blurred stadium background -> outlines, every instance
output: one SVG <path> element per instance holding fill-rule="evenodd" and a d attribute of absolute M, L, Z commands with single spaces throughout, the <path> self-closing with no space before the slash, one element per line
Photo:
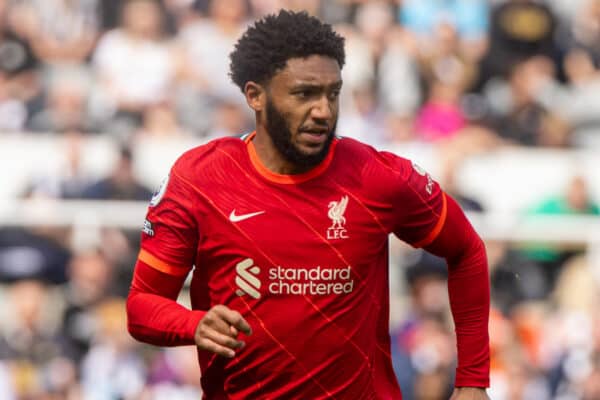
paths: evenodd
<path fill-rule="evenodd" d="M 239 34 L 251 20 L 282 7 L 306 10 L 332 23 L 346 38 L 347 55 L 338 132 L 412 159 L 426 169 L 458 199 L 487 243 L 492 287 L 492 400 L 600 400 L 600 211 L 600 0 L 495 1 L 475 0 L 214 0 L 0 0 L 0 398 L 4 400 L 39 399 L 200 399 L 199 373 L 193 348 L 158 349 L 136 343 L 126 335 L 124 305 L 148 199 L 180 152 L 216 137 L 252 130 L 252 117 L 235 87 L 228 80 L 228 54 Z M 392 240 L 391 279 L 393 362 L 406 399 L 444 399 L 450 389 L 455 361 L 453 329 L 448 312 L 444 265 L 437 259 Z"/>

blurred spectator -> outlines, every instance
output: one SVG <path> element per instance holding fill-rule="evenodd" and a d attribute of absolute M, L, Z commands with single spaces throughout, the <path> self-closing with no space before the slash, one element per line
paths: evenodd
<path fill-rule="evenodd" d="M 37 67 L 39 62 L 29 43 L 27 26 L 29 26 L 26 16 L 16 7 L 7 0 L 0 0 L 0 70 L 9 76 L 13 76 L 25 71 L 31 70 Z"/>
<path fill-rule="evenodd" d="M 457 31 L 453 25 L 446 23 L 439 23 L 431 34 L 432 36 L 432 44 L 425 50 L 421 49 L 418 54 L 419 60 L 421 64 L 421 71 L 426 83 L 437 80 L 446 84 L 450 84 L 455 85 L 462 93 L 472 87 L 477 77 L 478 72 L 475 61 L 466 56 L 460 47 L 460 38 Z"/>
<path fill-rule="evenodd" d="M 429 93 L 424 104 L 417 114 L 415 124 L 415 130 L 419 138 L 429 142 L 452 139 L 458 135 L 462 129 L 466 127 L 466 120 L 460 105 L 461 89 L 456 82 L 444 82 L 437 79 L 430 83 Z"/>
<path fill-rule="evenodd" d="M 75 376 L 73 366 L 68 362 L 63 364 L 61 380 L 57 380 L 51 372 L 56 372 L 57 360 L 61 358 L 62 347 L 60 338 L 57 334 L 56 318 L 60 313 L 60 306 L 53 297 L 48 287 L 36 280 L 24 280 L 11 285 L 2 310 L 4 314 L 2 318 L 4 322 L 0 331 L 0 348 L 7 352 L 6 357 L 10 372 L 12 386 L 11 390 L 18 399 L 38 398 L 44 394 L 54 392 L 62 381 L 74 381 Z"/>
<path fill-rule="evenodd" d="M 161 138 L 179 138 L 189 136 L 191 133 L 179 123 L 176 111 L 172 104 L 168 102 L 165 102 L 153 105 L 146 108 L 143 113 L 142 120 L 142 124 L 136 135 L 147 137 Z"/>
<path fill-rule="evenodd" d="M 227 74 L 229 59 L 228 55 L 246 23 L 248 16 L 247 3 L 243 0 L 220 0 L 218 1 L 208 1 L 206 17 L 197 18 L 183 27 L 178 36 L 179 47 L 183 55 L 182 68 L 181 72 L 183 83 L 179 88 L 177 107 L 180 111 L 183 122 L 194 131 L 204 135 L 210 134 L 210 117 L 220 102 L 232 102 L 238 104 L 243 100 L 239 95 L 239 89 L 231 83 Z"/>
<path fill-rule="evenodd" d="M 388 140 L 384 125 L 385 121 L 385 116 L 381 108 L 378 103 L 378 99 L 373 84 L 368 84 L 363 87 L 357 87 L 353 89 L 351 98 L 352 102 L 352 107 L 345 111 L 344 116 L 341 116 L 338 125 L 338 130 L 341 135 L 354 138 L 370 144 L 376 147 L 381 147 Z"/>
<path fill-rule="evenodd" d="M 379 97 L 383 108 L 389 113 L 403 119 L 409 119 L 415 112 L 421 101 L 421 92 L 419 72 L 419 65 L 416 60 L 417 44 L 410 35 L 406 34 L 405 30 L 398 28 L 393 28 L 386 34 L 386 47 L 382 55 L 377 68 L 379 74 L 378 85 Z"/>
<path fill-rule="evenodd" d="M 458 44 L 461 55 L 471 61 L 477 61 L 483 54 L 486 48 L 488 23 L 488 3 L 484 0 L 451 0 L 442 2 L 435 0 L 406 0 L 401 2 L 399 13 L 400 23 L 416 36 L 416 40 L 421 44 L 420 51 L 426 53 L 430 52 L 429 46 L 437 46 L 436 37 L 432 34 L 439 30 L 442 25 L 456 32 Z"/>
<path fill-rule="evenodd" d="M 99 0 L 26 0 L 21 3 L 31 14 L 32 24 L 34 28 L 29 37 L 30 41 L 37 56 L 47 64 L 83 63 L 90 54 L 98 36 L 100 23 L 98 14 Z"/>
<path fill-rule="evenodd" d="M 159 392 L 165 395 L 172 391 L 174 395 L 178 392 L 189 393 L 189 396 L 195 395 L 194 399 L 196 399 L 201 395 L 200 380 L 200 374 L 197 367 L 197 355 L 195 349 L 191 347 L 175 347 L 167 349 L 154 360 L 149 371 L 149 381 L 152 385 L 156 394 L 153 398 L 160 399 Z M 181 400 L 185 399 L 192 398 L 184 395 Z"/>
<path fill-rule="evenodd" d="M 391 333 L 393 366 L 404 396 L 408 398 L 447 398 L 452 384 L 448 379 L 452 374 L 454 355 L 447 341 L 451 339 L 447 333 L 448 313 L 448 299 L 445 293 L 446 289 L 447 272 L 445 260 L 423 251 L 418 251 L 416 260 L 405 268 L 405 277 L 408 284 L 410 299 L 410 311 L 400 326 Z"/>
<path fill-rule="evenodd" d="M 412 115 L 407 115 L 400 113 L 387 113 L 386 115 L 385 128 L 389 142 L 387 144 L 398 144 L 414 140 L 413 120 Z"/>
<path fill-rule="evenodd" d="M 211 125 L 211 130 L 209 134 L 206 138 L 208 140 L 215 138 L 229 136 L 235 136 L 249 131 L 252 127 L 246 108 L 242 107 L 236 101 L 235 103 L 224 101 L 217 104 L 213 115 Z"/>
<path fill-rule="evenodd" d="M 504 243 L 491 242 L 493 243 L 485 243 L 489 254 L 491 246 L 496 254 L 493 262 L 490 260 L 491 281 L 491 285 L 493 301 L 499 312 L 509 315 L 514 308 L 525 301 L 537 301 L 545 299 L 550 292 L 543 267 L 537 263 L 523 255 L 521 251 L 509 247 Z"/>
<path fill-rule="evenodd" d="M 558 62 L 559 55 L 557 46 L 554 40 L 557 23 L 556 18 L 552 11 L 545 3 L 532 0 L 510 0 L 501 2 L 494 7 L 491 14 L 490 41 L 489 49 L 482 62 L 481 82 L 486 82 L 491 78 L 497 76 L 506 78 L 510 74 L 512 66 L 534 56 L 539 55 L 547 57 L 554 62 Z"/>
<path fill-rule="evenodd" d="M 565 64 L 564 68 L 568 81 L 568 92 L 562 102 L 556 105 L 556 109 L 571 125 L 576 133 L 585 134 L 585 130 L 591 130 L 597 137 L 600 127 L 600 122 L 597 117 L 600 112 L 600 96 L 598 92 L 600 89 L 600 73 L 597 63 L 600 59 L 595 61 L 592 57 L 592 55 L 587 49 L 575 47 L 568 52 L 565 58 Z"/>
<path fill-rule="evenodd" d="M 195 5 L 199 2 L 194 0 L 162 0 L 160 3 L 167 17 L 167 22 L 169 33 L 175 34 L 183 28 L 187 24 L 195 19 L 199 11 Z"/>
<path fill-rule="evenodd" d="M 5 0 L 0 0 L 0 130 L 16 132 L 23 129 L 29 115 L 41 109 L 41 97 L 42 89 L 39 79 L 39 60 L 33 51 L 29 40 L 32 24 L 24 8 L 20 3 L 16 5 Z"/>
<path fill-rule="evenodd" d="M 93 62 L 99 81 L 98 91 L 101 96 L 95 99 L 95 113 L 104 114 L 106 118 L 115 118 L 115 120 L 103 127 L 108 130 L 128 134 L 140 124 L 144 108 L 150 105 L 159 103 L 169 98 L 169 91 L 173 88 L 176 71 L 176 65 L 171 47 L 164 37 L 163 15 L 157 2 L 152 0 L 128 0 L 123 6 L 119 27 L 105 33 L 101 38 L 93 55 Z"/>
<path fill-rule="evenodd" d="M 600 354 L 597 350 L 592 359 L 592 370 L 583 382 L 581 392 L 582 400 L 594 400 L 600 398 Z"/>
<path fill-rule="evenodd" d="M 83 141 L 82 134 L 78 131 L 72 131 L 70 130 L 65 132 L 62 138 L 63 142 L 61 154 L 64 155 L 64 160 L 58 172 L 48 176 L 37 177 L 30 184 L 31 195 L 40 197 L 70 199 L 77 199 L 82 197 L 83 190 L 91 184 L 91 178 L 83 171 L 82 164 L 82 151 Z"/>
<path fill-rule="evenodd" d="M 345 114 L 345 110 L 352 107 L 352 94 L 355 89 L 363 87 L 370 84 L 376 80 L 375 75 L 375 65 L 376 61 L 369 42 L 360 32 L 357 28 L 351 25 L 342 24 L 336 27 L 336 31 L 345 37 L 345 45 L 347 66 L 342 71 L 342 77 L 344 86 L 340 94 L 341 98 L 340 105 L 342 109 L 341 116 Z"/>
<path fill-rule="evenodd" d="M 105 259 L 112 267 L 112 283 L 110 287 L 110 293 L 116 296 L 126 297 L 130 289 L 129 285 L 137 256 L 135 249 L 139 248 L 140 230 L 122 230 L 115 228 L 106 227 L 100 231 L 100 250 Z"/>
<path fill-rule="evenodd" d="M 591 199 L 588 191 L 587 184 L 584 177 L 577 175 L 571 178 L 566 187 L 564 193 L 548 198 L 543 201 L 528 212 L 528 216 L 553 215 L 600 215 L 600 209 L 596 203 Z M 550 246 L 539 245 L 530 247 L 524 253 L 528 259 L 532 260 L 539 264 L 542 268 L 546 277 L 547 286 L 550 291 L 553 288 L 558 274 L 564 262 L 575 254 L 577 250 L 563 250 Z"/>
<path fill-rule="evenodd" d="M 207 17 L 201 17 L 184 27 L 180 33 L 179 38 L 186 54 L 189 75 L 198 87 L 210 95 L 217 97 L 232 95 L 237 96 L 238 89 L 232 85 L 226 73 L 228 65 L 228 53 L 241 33 L 248 16 L 247 4 L 242 0 L 226 0 L 224 1 L 208 1 Z"/>
<path fill-rule="evenodd" d="M 592 316 L 597 312 L 596 308 L 600 299 L 599 282 L 595 279 L 591 265 L 585 255 L 579 255 L 567 261 L 561 270 L 551 298 L 561 312 L 577 314 L 586 314 Z"/>
<path fill-rule="evenodd" d="M 91 343 L 98 328 L 98 322 L 94 310 L 110 293 L 109 287 L 112 279 L 112 267 L 102 255 L 101 253 L 95 250 L 89 250 L 75 255 L 69 264 L 68 271 L 69 280 L 64 288 L 65 302 L 65 309 L 62 322 L 61 333 L 65 339 L 68 346 L 68 354 L 75 362 L 80 362 L 90 348 Z"/>
<path fill-rule="evenodd" d="M 394 10 L 389 2 L 384 0 L 361 2 L 356 9 L 355 18 L 355 23 L 362 36 L 367 42 L 371 53 L 375 60 L 379 60 L 383 52 L 385 43 L 385 38 L 387 33 L 394 23 Z"/>
<path fill-rule="evenodd" d="M 600 62 L 600 2 L 597 0 L 580 0 L 580 7 L 575 8 L 572 3 L 571 5 L 575 17 L 572 26 L 571 33 L 572 39 L 576 45 L 583 46 L 590 50 L 595 63 Z"/>
<path fill-rule="evenodd" d="M 508 79 L 508 87 L 498 86 L 490 90 L 487 94 L 491 107 L 489 119 L 491 125 L 500 137 L 516 145 L 533 146 L 565 146 L 568 142 L 569 129 L 568 125 L 539 102 L 536 95 L 539 89 L 541 77 L 551 75 L 553 68 L 552 63 L 545 57 L 533 57 L 514 65 Z"/>
<path fill-rule="evenodd" d="M 18 132 L 23 130 L 27 119 L 27 109 L 24 103 L 17 97 L 12 95 L 11 92 L 10 78 L 5 73 L 0 71 L 0 132 Z M 2 57 L 1 54 L 2 49 L 0 47 L 0 58 Z"/>
<path fill-rule="evenodd" d="M 124 0 L 101 0 L 98 5 L 98 9 L 97 10 L 98 14 L 101 18 L 101 25 L 102 31 L 106 31 L 111 30 L 118 27 L 120 20 L 120 13 L 122 8 L 124 4 Z"/>
<path fill-rule="evenodd" d="M 256 19 L 260 18 L 268 14 L 276 13 L 279 8 L 281 4 L 281 0 L 249 0 L 249 4 L 251 13 L 251 18 Z"/>
<path fill-rule="evenodd" d="M 581 11 L 585 9 L 585 5 L 590 1 L 588 0 L 547 0 L 548 3 L 556 14 L 560 21 L 563 26 L 562 29 L 566 27 L 567 31 L 573 23 L 576 17 Z"/>
<path fill-rule="evenodd" d="M 461 207 L 465 211 L 470 212 L 468 211 L 482 212 L 484 209 L 482 205 L 478 200 L 463 193 L 457 183 L 457 177 L 461 164 L 462 159 L 457 155 L 447 154 L 442 161 L 441 173 L 439 175 L 438 181 L 443 190 L 453 198 Z"/>
<path fill-rule="evenodd" d="M 600 73 L 597 62 L 595 62 L 589 49 L 580 46 L 576 46 L 568 50 L 564 58 L 564 69 L 566 77 L 566 85 L 561 84 L 543 71 L 538 72 L 537 81 L 537 96 L 539 101 L 554 112 L 568 123 L 572 131 L 568 140 L 570 144 L 584 146 L 588 143 L 600 143 L 600 120 L 598 116 L 600 112 Z"/>
<path fill-rule="evenodd" d="M 120 152 L 120 157 L 118 161 L 110 175 L 92 184 L 83 191 L 83 198 L 87 199 L 104 200 L 128 200 L 149 201 L 152 195 L 152 191 L 137 181 L 133 168 L 133 155 L 129 148 L 123 147 Z"/>
<path fill-rule="evenodd" d="M 423 106 L 417 113 L 415 127 L 417 135 L 422 139 L 428 141 L 436 141 L 442 139 L 453 139 L 467 127 L 468 122 L 466 112 L 463 105 L 466 92 L 473 87 L 478 75 L 477 65 L 470 55 L 465 54 L 461 47 L 460 37 L 457 30 L 452 24 L 442 21 L 437 24 L 431 34 L 433 43 L 425 49 L 419 49 L 418 56 L 420 69 L 427 95 Z"/>
<path fill-rule="evenodd" d="M 75 130 L 84 133 L 97 131 L 92 120 L 88 113 L 88 101 L 89 83 L 84 75 L 79 76 L 73 71 L 67 69 L 61 73 L 55 72 L 50 80 L 45 98 L 45 107 L 41 110 L 30 117 L 27 126 L 29 130 L 37 132 L 49 132 L 62 133 Z"/>
<path fill-rule="evenodd" d="M 37 279 L 55 283 L 66 282 L 66 266 L 71 256 L 70 251 L 61 240 L 58 230 L 46 230 L 42 228 L 32 229 L 26 229 L 22 227 L 2 227 L 0 231 L 0 282 L 13 282 L 25 279 Z"/>
<path fill-rule="evenodd" d="M 101 302 L 94 310 L 95 318 L 98 322 L 95 332 L 93 346 L 83 361 L 81 371 L 81 382 L 84 398 L 96 400 L 108 400 L 124 398 L 135 398 L 141 394 L 145 383 L 145 365 L 136 344 L 128 334 L 126 328 L 127 324 L 126 320 L 124 299 L 119 298 L 112 298 Z"/>

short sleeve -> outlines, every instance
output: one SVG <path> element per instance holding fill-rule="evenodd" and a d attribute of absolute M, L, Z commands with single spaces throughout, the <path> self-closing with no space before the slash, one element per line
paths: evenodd
<path fill-rule="evenodd" d="M 139 255 L 139 259 L 155 269 L 168 274 L 178 276 L 184 276 L 192 269 L 195 260 L 198 243 L 198 228 L 195 216 L 192 188 L 178 173 L 174 166 L 168 177 L 164 179 L 159 188 L 154 194 L 150 202 L 142 230 L 141 250 Z"/>
<path fill-rule="evenodd" d="M 446 217 L 446 198 L 438 183 L 424 170 L 416 164 L 399 157 L 395 164 L 400 173 L 400 180 L 396 198 L 392 200 L 394 209 L 394 233 L 402 240 L 414 247 L 425 247 L 433 242 L 443 227 Z"/>

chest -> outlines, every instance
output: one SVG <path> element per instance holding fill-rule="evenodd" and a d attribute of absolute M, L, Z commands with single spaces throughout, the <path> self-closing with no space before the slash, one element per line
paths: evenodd
<path fill-rule="evenodd" d="M 211 198 L 204 207 L 202 218 L 199 251 L 205 259 L 232 256 L 263 258 L 267 264 L 275 265 L 286 264 L 325 264 L 354 265 L 366 263 L 387 243 L 386 219 L 388 210 L 371 203 L 364 193 L 347 191 L 342 188 L 333 189 L 325 184 L 299 188 L 243 187 L 224 185 L 211 191 Z"/>

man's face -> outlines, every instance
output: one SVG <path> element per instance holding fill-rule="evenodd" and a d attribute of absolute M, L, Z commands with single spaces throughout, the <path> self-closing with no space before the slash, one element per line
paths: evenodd
<path fill-rule="evenodd" d="M 304 59 L 296 58 L 288 60 L 286 67 L 272 78 L 268 86 L 265 119 L 266 129 L 275 147 L 285 160 L 303 169 L 319 164 L 326 156 L 334 136 L 337 121 L 339 104 L 339 93 L 342 86 L 340 68 L 336 61 L 328 57 L 315 55 Z"/>

